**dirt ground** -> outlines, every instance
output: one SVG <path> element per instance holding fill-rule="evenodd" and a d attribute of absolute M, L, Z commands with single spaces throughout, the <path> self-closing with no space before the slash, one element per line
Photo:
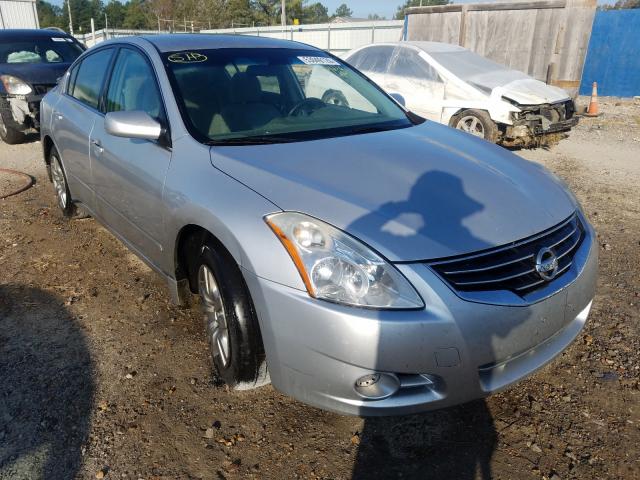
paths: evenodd
<path fill-rule="evenodd" d="M 470 479 L 640 479 L 640 102 L 601 98 L 602 117 L 583 120 L 569 138 L 549 150 L 527 150 L 516 153 L 548 167 L 570 184 L 598 232 L 601 262 L 599 288 L 588 326 L 575 343 L 551 365 L 505 392 L 481 401 L 428 414 L 378 419 L 344 417 L 309 407 L 282 395 L 269 386 L 246 392 L 229 391 L 212 381 L 200 314 L 172 307 L 161 280 L 92 219 L 64 222 L 55 206 L 52 186 L 47 182 L 38 139 L 21 146 L 0 145 L 0 167 L 23 170 L 37 179 L 34 188 L 0 202 L 0 479 L 72 478 L 155 479 L 315 478 L 334 479 L 417 478 Z"/>

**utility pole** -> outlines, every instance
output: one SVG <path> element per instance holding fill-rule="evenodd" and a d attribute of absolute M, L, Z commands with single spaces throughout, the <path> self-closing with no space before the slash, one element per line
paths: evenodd
<path fill-rule="evenodd" d="M 105 22 L 104 33 L 103 35 L 105 41 L 106 40 L 108 39 L 108 17 L 106 13 L 104 14 L 105 18 Z"/>
<path fill-rule="evenodd" d="M 281 0 L 281 17 L 282 29 L 284 38 L 286 38 L 286 27 L 287 23 L 286 10 L 286 0 Z"/>
<path fill-rule="evenodd" d="M 74 33 L 72 19 L 70 4 L 70 0 L 67 0 L 68 13 L 69 19 L 69 25 L 70 33 L 73 37 Z"/>

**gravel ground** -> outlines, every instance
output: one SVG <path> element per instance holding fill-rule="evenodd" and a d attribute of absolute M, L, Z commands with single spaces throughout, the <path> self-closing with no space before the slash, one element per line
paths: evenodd
<path fill-rule="evenodd" d="M 420 415 L 374 419 L 344 417 L 311 408 L 282 395 L 269 386 L 246 392 L 230 391 L 212 381 L 199 313 L 172 307 L 161 280 L 92 219 L 64 222 L 56 209 L 51 185 L 47 182 L 38 141 L 18 146 L 0 145 L 0 168 L 15 168 L 31 174 L 37 181 L 32 189 L 0 202 L 0 479 L 130 478 L 157 479 L 273 478 L 382 479 L 397 478 L 640 479 L 640 259 L 640 103 L 601 98 L 602 117 L 583 120 L 569 138 L 549 150 L 525 150 L 517 154 L 547 166 L 571 185 L 598 231 L 601 254 L 600 286 L 587 329 L 567 351 L 539 373 L 501 394 L 462 406 Z"/>

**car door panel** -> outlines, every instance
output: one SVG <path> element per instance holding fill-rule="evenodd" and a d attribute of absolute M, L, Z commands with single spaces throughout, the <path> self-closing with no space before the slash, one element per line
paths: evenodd
<path fill-rule="evenodd" d="M 74 99 L 64 96 L 57 104 L 53 113 L 52 130 L 66 174 L 68 185 L 74 199 L 83 203 L 89 207 L 93 208 L 93 193 L 91 187 L 91 170 L 89 146 L 89 140 L 97 114 L 78 102 Z"/>
<path fill-rule="evenodd" d="M 163 230 L 162 203 L 163 186 L 171 157 L 171 152 L 150 141 L 114 137 L 104 131 L 104 120 L 100 119 L 96 123 L 92 136 L 93 168 L 93 182 L 95 186 L 97 212 L 117 232 L 152 261 L 159 258 L 162 251 L 161 239 Z"/>

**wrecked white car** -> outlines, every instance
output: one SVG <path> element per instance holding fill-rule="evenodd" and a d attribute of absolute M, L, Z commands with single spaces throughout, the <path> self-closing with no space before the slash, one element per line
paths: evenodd
<path fill-rule="evenodd" d="M 548 85 L 525 74 L 498 64 L 459 46 L 435 42 L 421 42 L 407 41 L 391 44 L 374 44 L 351 51 L 344 57 L 348 62 L 364 73 L 388 92 L 401 95 L 409 110 L 428 119 L 439 122 L 508 147 L 527 147 L 552 144 L 563 138 L 570 129 L 577 124 L 574 101 L 563 89 Z M 349 93 L 344 91 L 334 93 L 334 102 L 349 102 Z"/>

